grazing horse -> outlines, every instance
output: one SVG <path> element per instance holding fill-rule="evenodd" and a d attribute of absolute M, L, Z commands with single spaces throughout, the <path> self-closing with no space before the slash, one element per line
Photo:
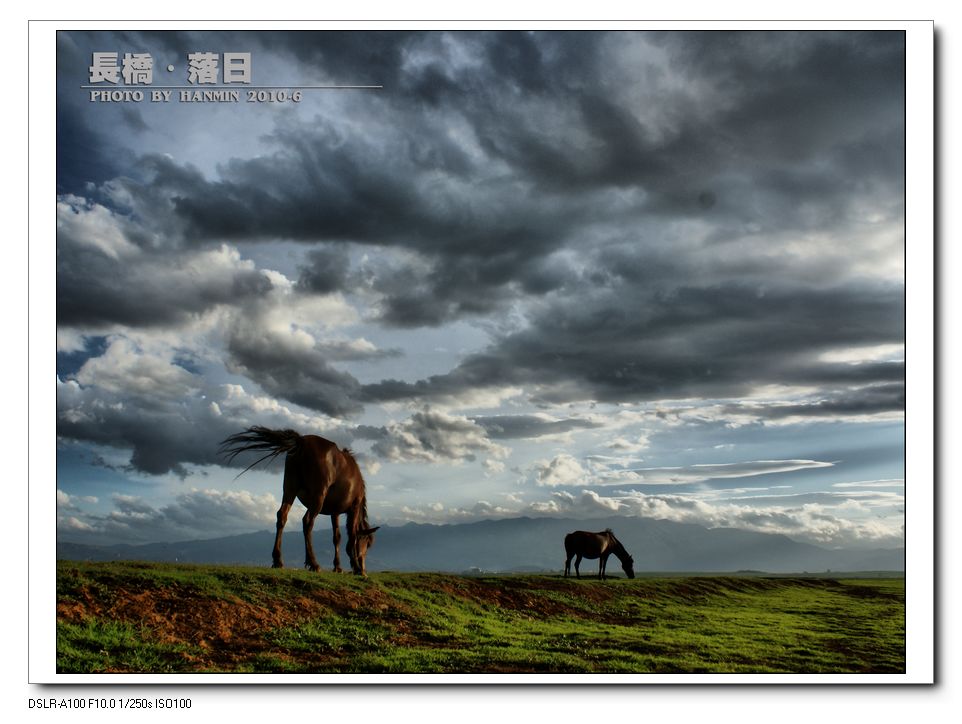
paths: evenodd
<path fill-rule="evenodd" d="M 564 576 L 569 577 L 571 560 L 576 555 L 575 566 L 576 576 L 580 578 L 580 563 L 582 558 L 599 559 L 599 578 L 603 580 L 605 576 L 607 561 L 611 554 L 617 555 L 628 578 L 634 578 L 633 559 L 614 535 L 611 529 L 596 533 L 583 531 L 576 531 L 566 535 L 564 543 L 566 552 L 566 556 Z"/>
<path fill-rule="evenodd" d="M 315 519 L 319 514 L 330 515 L 332 520 L 334 549 L 334 572 L 341 572 L 339 553 L 340 539 L 339 514 L 347 513 L 347 550 L 353 573 L 366 576 L 365 562 L 367 550 L 374 544 L 374 533 L 379 527 L 370 528 L 367 519 L 365 484 L 356 460 L 348 449 L 340 449 L 333 442 L 314 435 L 301 435 L 292 430 L 276 430 L 255 426 L 226 438 L 221 444 L 221 453 L 230 461 L 244 451 L 267 451 L 264 455 L 246 468 L 241 474 L 264 460 L 271 460 L 286 452 L 282 502 L 277 514 L 276 533 L 272 555 L 274 568 L 282 568 L 281 546 L 282 534 L 291 507 L 296 497 L 308 509 L 302 520 L 306 554 L 305 566 L 313 571 L 319 570 L 312 543 L 312 532 Z"/>

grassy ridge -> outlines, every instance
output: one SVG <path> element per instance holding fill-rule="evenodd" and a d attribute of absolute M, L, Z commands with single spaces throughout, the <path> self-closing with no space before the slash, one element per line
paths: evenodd
<path fill-rule="evenodd" d="M 337 672 L 683 672 L 786 673 L 899 672 L 904 670 L 904 579 L 835 580 L 826 578 L 696 577 L 578 580 L 543 575 L 472 577 L 442 574 L 376 573 L 367 578 L 297 570 L 123 562 L 86 563 L 58 562 L 58 672 L 283 672 L 288 673 Z"/>

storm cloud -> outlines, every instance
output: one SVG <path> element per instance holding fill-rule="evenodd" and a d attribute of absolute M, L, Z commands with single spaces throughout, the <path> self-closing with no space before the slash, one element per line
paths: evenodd
<path fill-rule="evenodd" d="M 857 366 L 819 362 L 818 354 L 849 344 L 878 344 L 902 341 L 902 292 L 899 288 L 800 290 L 769 292 L 744 287 L 682 288 L 661 294 L 622 285 L 574 300 L 560 299 L 535 318 L 527 328 L 503 337 L 483 352 L 468 357 L 453 371 L 414 383 L 386 381 L 365 387 L 364 394 L 374 400 L 423 399 L 452 394 L 460 387 L 514 384 L 530 389 L 533 400 L 557 403 L 586 400 L 615 402 L 704 397 L 737 397 L 749 394 L 755 386 L 789 382 L 799 385 L 892 382 L 905 376 L 903 363 L 882 363 Z"/>
<path fill-rule="evenodd" d="M 784 530 L 819 526 L 814 516 L 767 507 L 746 511 L 630 486 L 692 486 L 760 475 L 825 483 L 900 477 L 864 454 L 869 429 L 892 435 L 905 406 L 904 164 L 905 36 L 900 32 L 367 32 L 67 32 L 58 35 L 58 155 L 57 216 L 58 437 L 89 449 L 87 461 L 113 449 L 111 474 L 185 477 L 218 468 L 217 442 L 251 424 L 290 427 L 353 445 L 397 515 L 439 509 L 453 516 L 611 511 Z M 300 101 L 271 104 L 92 104 L 83 90 L 92 51 L 151 52 L 159 80 L 182 75 L 187 52 L 249 49 L 256 84 L 305 87 Z M 145 502 L 129 489 L 112 499 L 114 523 L 127 523 L 137 502 L 159 532 L 190 528 L 189 510 L 226 501 L 221 492 Z M 449 467 L 486 489 L 471 501 L 437 471 Z M 445 493 L 411 502 L 396 491 L 416 479 Z M 80 518 L 67 504 L 64 527 L 105 529 L 108 519 Z M 848 447 L 829 456 L 821 434 L 833 424 Z M 250 520 L 268 518 L 266 498 L 227 500 L 255 507 Z M 378 89 L 322 91 L 310 85 L 378 85 Z M 564 489 L 624 485 L 609 496 Z M 90 496 L 64 484 L 65 503 Z"/>
<path fill-rule="evenodd" d="M 735 263 L 768 274 L 792 260 L 787 285 L 825 260 L 785 259 L 785 237 L 831 228 L 839 235 L 859 227 L 866 202 L 898 223 L 901 212 L 902 39 L 899 33 L 792 34 L 714 33 L 677 34 L 412 34 L 372 35 L 378 53 L 349 56 L 361 36 L 305 35 L 288 51 L 305 64 L 305 74 L 332 68 L 352 77 L 384 77 L 385 90 L 337 106 L 359 122 L 349 127 L 332 114 L 303 119 L 283 115 L 266 139 L 271 153 L 224 162 L 213 177 L 165 156 L 144 156 L 141 175 L 118 180 L 135 212 L 143 206 L 186 244 L 285 238 L 307 242 L 348 242 L 410 251 L 424 262 L 379 275 L 374 284 L 383 294 L 382 321 L 408 328 L 488 313 L 512 299 L 564 289 L 572 295 L 610 275 L 669 272 L 665 285 L 681 285 L 691 271 L 691 258 L 678 262 L 678 250 L 728 243 Z M 305 287 L 325 292 L 343 285 L 343 266 L 315 253 L 301 280 Z M 271 45 L 270 37 L 231 35 L 232 41 Z M 706 275 L 704 289 L 733 280 Z M 488 62 L 455 62 L 465 54 Z M 567 249 L 576 262 L 558 257 Z"/>

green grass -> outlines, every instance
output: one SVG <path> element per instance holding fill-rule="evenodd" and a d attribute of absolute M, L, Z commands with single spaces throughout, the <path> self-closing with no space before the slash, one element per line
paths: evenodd
<path fill-rule="evenodd" d="M 183 657 L 187 650 L 184 646 L 163 644 L 150 641 L 146 631 L 128 623 L 91 619 L 79 624 L 57 622 L 57 673 L 169 673 L 183 670 Z"/>
<path fill-rule="evenodd" d="M 58 670 L 62 672 L 289 672 L 538 672 L 871 673 L 904 671 L 904 578 L 850 579 L 747 576 L 655 577 L 601 581 L 545 575 L 466 577 L 445 574 L 375 573 L 368 578 L 293 570 L 119 562 L 118 563 L 58 563 Z"/>

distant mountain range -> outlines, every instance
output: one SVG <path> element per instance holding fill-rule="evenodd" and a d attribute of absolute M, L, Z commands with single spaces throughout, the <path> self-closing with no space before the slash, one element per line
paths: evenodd
<path fill-rule="evenodd" d="M 836 550 L 794 541 L 785 536 L 724 528 L 709 529 L 696 525 L 649 519 L 624 517 L 583 520 L 527 517 L 443 525 L 409 523 L 400 527 L 381 526 L 367 560 L 368 570 L 463 572 L 467 571 L 504 572 L 562 571 L 564 563 L 563 537 L 570 531 L 612 529 L 634 558 L 636 571 L 727 572 L 746 570 L 779 573 L 904 570 L 904 549 Z M 74 560 L 135 560 L 256 565 L 270 566 L 273 530 L 214 539 L 138 545 L 95 546 L 58 541 L 57 558 Z M 329 526 L 317 525 L 314 532 L 315 552 L 323 568 L 328 568 L 334 556 Z M 283 539 L 285 565 L 298 568 L 304 560 L 303 534 L 291 531 Z M 585 561 L 581 565 L 582 574 L 595 575 L 598 561 Z M 621 574 L 620 566 L 614 557 L 609 563 L 608 573 Z M 342 542 L 341 563 L 346 569 L 349 563 Z"/>

